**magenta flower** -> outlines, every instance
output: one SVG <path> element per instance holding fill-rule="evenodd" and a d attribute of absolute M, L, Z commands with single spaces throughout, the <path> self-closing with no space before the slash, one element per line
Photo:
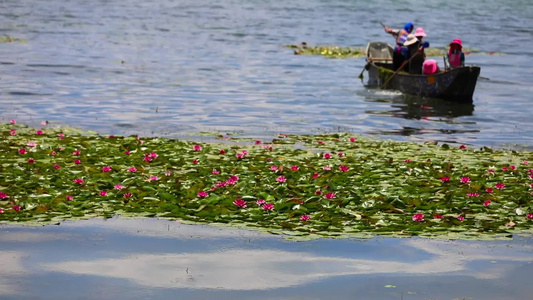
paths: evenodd
<path fill-rule="evenodd" d="M 81 160 L 77 159 L 74 161 L 74 164 L 81 164 Z"/>
<path fill-rule="evenodd" d="M 227 183 L 225 182 L 218 182 L 217 184 L 216 182 L 216 187 L 223 187 L 227 185 Z"/>
<path fill-rule="evenodd" d="M 152 152 L 148 154 L 149 157 L 153 159 L 157 158 L 158 156 L 159 155 L 155 152 Z"/>
<path fill-rule="evenodd" d="M 148 179 L 148 181 L 155 181 L 159 180 L 158 176 L 150 176 Z"/>
<path fill-rule="evenodd" d="M 102 196 L 107 196 L 107 191 L 103 190 L 99 192 L 99 195 Z"/>
<path fill-rule="evenodd" d="M 467 196 L 470 197 L 479 197 L 479 194 L 474 192 L 475 193 L 468 193 Z"/>
<path fill-rule="evenodd" d="M 215 169 L 213 169 L 212 172 L 212 174 L 216 175 L 220 174 L 220 171 L 219 171 Z"/>
<path fill-rule="evenodd" d="M 342 165 L 339 167 L 340 171 L 345 172 L 346 172 L 350 169 L 346 166 L 344 165 Z"/>
<path fill-rule="evenodd" d="M 15 129 L 10 129 L 10 135 L 12 136 L 16 136 L 16 134 L 17 134 Z"/>
<path fill-rule="evenodd" d="M 75 152 L 74 150 L 72 154 L 76 156 L 81 155 L 81 150 L 75 150 Z"/>
<path fill-rule="evenodd" d="M 485 191 L 490 194 L 491 193 L 493 193 L 493 189 L 489 188 L 485 188 L 487 189 Z"/>
<path fill-rule="evenodd" d="M 436 219 L 442 219 L 443 217 L 443 215 L 439 214 L 435 214 L 434 217 Z"/>
<path fill-rule="evenodd" d="M 491 200 L 487 200 L 486 201 L 485 200 L 483 204 L 486 208 L 487 207 L 491 204 Z"/>
<path fill-rule="evenodd" d="M 61 166 L 57 164 L 55 164 L 54 163 L 53 168 L 58 170 L 61 169 Z"/>
<path fill-rule="evenodd" d="M 26 149 L 22 148 L 18 150 L 18 153 L 21 154 L 26 154 L 27 153 Z"/>
<path fill-rule="evenodd" d="M 129 193 L 124 193 L 123 197 L 127 199 L 132 197 L 133 194 L 128 192 Z"/>
<path fill-rule="evenodd" d="M 493 169 L 487 169 L 487 173 L 491 174 L 495 174 L 495 170 Z"/>
<path fill-rule="evenodd" d="M 131 156 L 131 152 L 129 151 L 125 151 L 124 154 L 129 156 L 130 154 Z"/>
<path fill-rule="evenodd" d="M 102 168 L 102 172 L 108 172 L 112 170 L 112 167 L 110 166 L 105 166 L 103 167 Z"/>
<path fill-rule="evenodd" d="M 327 199 L 331 199 L 336 198 L 336 194 L 333 192 L 328 192 L 330 193 L 326 193 L 324 197 Z"/>
<path fill-rule="evenodd" d="M 195 159 L 195 161 L 194 159 L 192 163 L 194 164 L 198 164 L 199 162 L 199 160 Z"/>
<path fill-rule="evenodd" d="M 84 180 L 81 178 L 75 178 L 73 182 L 77 184 L 84 184 Z"/>
<path fill-rule="evenodd" d="M 41 121 L 41 125 L 44 126 L 45 126 L 49 123 L 46 121 Z"/>
<path fill-rule="evenodd" d="M 404 162 L 409 163 L 413 161 L 410 159 L 405 159 Z"/>
<path fill-rule="evenodd" d="M 267 202 L 263 199 L 258 199 L 256 202 L 256 204 L 261 206 L 262 205 L 266 203 Z"/>
<path fill-rule="evenodd" d="M 457 218 L 458 220 L 463 221 L 464 220 L 464 216 L 460 215 L 458 215 Z"/>
<path fill-rule="evenodd" d="M 153 161 L 152 160 L 152 158 L 147 155 L 143 157 L 145 158 L 142 160 L 149 162 Z"/>
<path fill-rule="evenodd" d="M 419 213 L 412 215 L 412 220 L 417 222 L 421 222 L 424 221 L 424 214 L 420 213 Z"/>
<path fill-rule="evenodd" d="M 466 146 L 465 145 L 461 145 L 460 144 L 459 149 L 466 149 Z"/>
<path fill-rule="evenodd" d="M 516 166 L 512 165 L 508 167 L 512 170 L 516 170 Z"/>
<path fill-rule="evenodd" d="M 65 134 L 61 133 L 56 134 L 60 137 L 64 137 L 64 135 Z"/>
<path fill-rule="evenodd" d="M 15 211 L 20 211 L 21 209 L 22 208 L 18 205 L 14 205 L 13 207 L 12 205 L 12 209 Z"/>
<path fill-rule="evenodd" d="M 246 201 L 245 201 L 241 199 L 236 199 L 233 203 L 237 206 L 241 208 L 243 208 L 247 207 Z"/>
<path fill-rule="evenodd" d="M 27 145 L 29 147 L 36 147 L 37 143 L 36 145 L 36 142 L 28 142 Z"/>
<path fill-rule="evenodd" d="M 280 176 L 278 177 L 277 177 L 276 181 L 282 183 L 286 182 L 286 178 L 284 176 Z"/>
<path fill-rule="evenodd" d="M 327 165 L 323 167 L 323 171 L 324 170 L 328 171 L 331 170 L 331 166 Z"/>
<path fill-rule="evenodd" d="M 338 152 L 338 156 L 341 157 L 345 154 L 342 152 Z"/>
<path fill-rule="evenodd" d="M 312 176 L 313 179 L 315 179 L 319 177 L 319 174 L 318 173 L 314 173 Z"/>
<path fill-rule="evenodd" d="M 322 191 L 320 190 L 316 190 L 315 193 L 317 195 L 321 195 L 322 193 Z"/>
<path fill-rule="evenodd" d="M 293 165 L 295 166 L 291 166 L 291 170 L 294 171 L 298 171 L 299 170 L 299 166 Z"/>
<path fill-rule="evenodd" d="M 308 215 L 302 215 L 300 218 L 301 221 L 308 221 L 310 218 L 310 216 Z"/>
<path fill-rule="evenodd" d="M 221 149 L 219 152 L 220 155 L 223 155 L 227 152 L 223 149 Z"/>
<path fill-rule="evenodd" d="M 266 158 L 265 160 L 268 162 L 272 161 L 272 158 Z"/>
<path fill-rule="evenodd" d="M 27 162 L 30 163 L 35 163 L 35 159 L 33 158 L 28 158 Z"/>
<path fill-rule="evenodd" d="M 4 212 L 4 211 L 1 207 L 0 209 L 0 214 L 3 214 Z"/>
<path fill-rule="evenodd" d="M 3 192 L 0 192 L 0 199 L 5 199 L 9 196 L 5 193 Z"/>
<path fill-rule="evenodd" d="M 255 143 L 256 145 L 260 145 L 261 143 L 261 141 L 260 140 L 256 140 Z"/>
<path fill-rule="evenodd" d="M 131 167 L 127 170 L 130 172 L 135 172 L 138 170 L 134 167 Z"/>
<path fill-rule="evenodd" d="M 266 203 L 264 204 L 263 204 L 262 208 L 265 210 L 270 210 L 270 211 L 274 210 L 274 204 Z"/>
<path fill-rule="evenodd" d="M 528 163 L 527 159 L 526 161 L 525 159 L 522 163 L 525 165 L 529 164 Z"/>
<path fill-rule="evenodd" d="M 527 213 L 527 215 L 526 215 L 528 219 L 533 219 L 533 213 Z"/>
<path fill-rule="evenodd" d="M 53 150 L 50 154 L 50 155 L 55 156 L 57 153 L 54 151 Z"/>
<path fill-rule="evenodd" d="M 443 182 L 449 182 L 450 181 L 450 177 L 446 176 L 444 176 L 439 179 Z"/>
<path fill-rule="evenodd" d="M 241 152 L 243 155 L 247 155 L 250 153 L 246 150 L 242 150 Z"/>
<path fill-rule="evenodd" d="M 271 165 L 269 169 L 272 171 L 277 171 L 278 169 L 278 167 L 274 165 L 272 165 L 272 167 Z"/>
<path fill-rule="evenodd" d="M 44 132 L 41 130 L 36 130 L 36 134 L 38 135 L 42 135 Z"/>
<path fill-rule="evenodd" d="M 119 184 L 118 184 L 114 186 L 114 189 L 119 190 L 121 190 L 125 188 L 123 185 Z"/>
<path fill-rule="evenodd" d="M 505 184 L 501 183 L 498 183 L 495 185 L 495 189 L 496 188 L 501 190 L 505 188 Z"/>
<path fill-rule="evenodd" d="M 329 153 L 324 153 L 323 156 L 323 158 L 328 159 L 332 158 L 331 157 L 331 154 Z"/>
<path fill-rule="evenodd" d="M 244 154 L 242 153 L 236 153 L 236 155 L 235 155 L 237 159 L 241 159 L 244 158 Z"/>
<path fill-rule="evenodd" d="M 16 124 L 16 121 L 13 119 L 11 119 L 10 122 L 10 124 Z"/>
<path fill-rule="evenodd" d="M 66 200 L 69 201 L 73 201 L 74 200 L 73 196 L 69 195 L 66 195 Z"/>
<path fill-rule="evenodd" d="M 204 191 L 201 191 L 197 193 L 197 196 L 201 198 L 204 198 L 208 196 L 208 193 Z"/>
<path fill-rule="evenodd" d="M 203 148 L 199 145 L 194 145 L 193 148 L 194 151 L 201 151 Z"/>
<path fill-rule="evenodd" d="M 506 167 L 502 167 L 502 171 L 507 171 L 510 170 Z"/>
<path fill-rule="evenodd" d="M 319 145 L 323 145 L 326 144 L 322 141 L 318 141 L 317 144 Z"/>
<path fill-rule="evenodd" d="M 355 142 L 356 140 L 356 138 L 352 137 L 348 140 L 350 140 L 350 142 Z"/>
<path fill-rule="evenodd" d="M 461 183 L 467 183 L 471 182 L 470 178 L 468 177 L 461 177 L 460 180 Z"/>

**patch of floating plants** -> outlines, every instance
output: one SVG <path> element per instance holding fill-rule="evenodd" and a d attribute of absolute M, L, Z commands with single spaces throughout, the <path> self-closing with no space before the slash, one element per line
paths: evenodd
<path fill-rule="evenodd" d="M 367 237 L 375 235 L 481 239 L 508 238 L 515 234 L 531 234 L 533 224 L 533 152 L 524 151 L 461 147 L 380 140 L 346 134 L 296 136 L 281 134 L 270 142 L 237 140 L 235 144 L 198 143 L 173 139 L 114 136 L 106 136 L 61 128 L 49 128 L 45 122 L 41 130 L 12 122 L 0 125 L 0 217 L 1 223 L 56 224 L 66 220 L 98 217 L 109 218 L 116 215 L 132 217 L 154 217 L 198 223 L 211 223 L 259 229 L 301 240 L 322 237 Z"/>
<path fill-rule="evenodd" d="M 305 41 L 300 44 L 294 45 L 287 45 L 286 47 L 294 49 L 294 55 L 321 55 L 330 58 L 358 58 L 365 57 L 366 53 L 366 47 L 344 47 L 333 45 L 324 45 L 310 46 Z M 441 48 L 429 47 L 424 50 L 425 56 L 433 57 L 444 56 L 447 54 L 449 47 L 445 48 Z M 502 53 L 496 52 L 483 52 L 478 49 L 474 49 L 463 47 L 463 52 L 467 55 L 503 55 Z"/>

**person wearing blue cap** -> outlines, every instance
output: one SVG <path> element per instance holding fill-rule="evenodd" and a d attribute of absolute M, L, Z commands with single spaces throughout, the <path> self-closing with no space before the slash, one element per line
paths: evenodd
<path fill-rule="evenodd" d="M 386 26 L 384 26 L 385 31 L 390 34 L 396 38 L 396 45 L 394 49 L 393 58 L 393 67 L 395 72 L 402 65 L 409 55 L 409 50 L 404 45 L 405 41 L 407 40 L 408 36 L 414 29 L 414 23 L 409 22 L 404 25 L 405 26 L 401 29 L 394 30 Z"/>

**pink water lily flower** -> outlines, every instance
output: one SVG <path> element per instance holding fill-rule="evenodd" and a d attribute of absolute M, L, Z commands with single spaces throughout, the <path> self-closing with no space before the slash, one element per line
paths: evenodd
<path fill-rule="evenodd" d="M 134 194 L 127 192 L 129 193 L 124 193 L 123 197 L 127 199 L 132 197 L 133 195 Z"/>
<path fill-rule="evenodd" d="M 4 211 L 1 207 L 0 209 L 0 214 L 3 214 L 4 212 Z"/>
<path fill-rule="evenodd" d="M 3 192 L 0 192 L 0 199 L 5 199 L 9 196 L 5 193 Z"/>
<path fill-rule="evenodd" d="M 131 152 L 129 151 L 125 151 L 124 154 L 129 156 L 130 154 L 131 156 Z"/>
<path fill-rule="evenodd" d="M 479 197 L 479 194 L 474 192 L 475 193 L 468 193 L 467 196 L 470 197 Z"/>
<path fill-rule="evenodd" d="M 21 210 L 21 206 L 17 205 L 13 205 L 15 206 L 12 206 L 12 210 L 16 211 L 20 211 Z"/>
<path fill-rule="evenodd" d="M 229 179 L 229 180 L 237 182 L 235 181 L 238 181 L 240 178 L 239 177 L 235 175 L 231 175 Z"/>
<path fill-rule="evenodd" d="M 522 163 L 525 165 L 529 164 L 528 163 L 527 159 L 526 161 L 525 159 Z"/>
<path fill-rule="evenodd" d="M 84 180 L 81 178 L 75 178 L 73 182 L 77 184 L 84 184 Z"/>
<path fill-rule="evenodd" d="M 450 181 L 450 177 L 446 176 L 444 176 L 439 179 L 443 182 L 449 182 Z"/>
<path fill-rule="evenodd" d="M 243 150 L 240 152 L 244 155 L 248 155 L 249 154 L 248 150 Z"/>
<path fill-rule="evenodd" d="M 220 174 L 220 171 L 219 171 L 215 169 L 213 169 L 212 172 L 212 174 L 216 175 Z"/>
<path fill-rule="evenodd" d="M 148 154 L 149 157 L 153 159 L 157 158 L 158 156 L 159 155 L 155 152 L 152 152 Z"/>
<path fill-rule="evenodd" d="M 38 135 L 42 135 L 44 132 L 41 130 L 36 130 L 36 134 Z"/>
<path fill-rule="evenodd" d="M 256 202 L 256 204 L 261 206 L 262 205 L 266 203 L 267 202 L 263 199 L 258 199 Z"/>
<path fill-rule="evenodd" d="M 439 214 L 435 214 L 434 217 L 436 219 L 442 219 L 443 217 L 443 215 Z"/>
<path fill-rule="evenodd" d="M 155 181 L 159 180 L 158 176 L 150 176 L 148 179 L 148 181 Z"/>
<path fill-rule="evenodd" d="M 197 193 L 197 196 L 201 198 L 204 198 L 208 196 L 208 193 L 204 191 L 201 191 Z"/>
<path fill-rule="evenodd" d="M 114 186 L 114 189 L 119 190 L 121 190 L 125 188 L 123 185 L 119 184 L 118 184 Z"/>
<path fill-rule="evenodd" d="M 36 147 L 37 143 L 36 145 L 36 142 L 31 141 L 33 142 L 28 142 L 27 145 L 29 147 Z"/>
<path fill-rule="evenodd" d="M 331 170 L 331 166 L 327 165 L 323 167 L 323 171 L 324 170 L 328 171 Z"/>
<path fill-rule="evenodd" d="M 310 216 L 308 215 L 302 215 L 300 218 L 301 221 L 308 221 L 310 218 Z"/>
<path fill-rule="evenodd" d="M 486 208 L 487 207 L 491 204 L 491 200 L 487 200 L 486 201 L 485 200 L 483 204 Z"/>
<path fill-rule="evenodd" d="M 324 153 L 323 156 L 323 158 L 328 159 L 332 158 L 331 157 L 331 154 L 329 153 Z"/>
<path fill-rule="evenodd" d="M 326 193 L 324 197 L 327 199 L 331 199 L 336 198 L 336 193 L 332 192 L 328 192 L 330 193 Z"/>
<path fill-rule="evenodd" d="M 153 159 L 147 155 L 145 156 L 144 156 L 143 160 L 149 162 L 151 162 Z"/>
<path fill-rule="evenodd" d="M 223 149 L 221 149 L 219 152 L 220 155 L 223 155 L 227 152 Z"/>
<path fill-rule="evenodd" d="M 35 159 L 33 158 L 28 158 L 27 162 L 30 163 L 35 163 Z"/>
<path fill-rule="evenodd" d="M 465 176 L 466 177 L 461 177 L 460 180 L 460 182 L 464 183 L 468 183 L 471 182 L 470 178 Z"/>
<path fill-rule="evenodd" d="M 107 196 L 107 191 L 103 190 L 99 192 L 99 195 L 102 196 Z"/>
<path fill-rule="evenodd" d="M 74 200 L 73 196 L 69 195 L 66 195 L 66 200 L 69 201 L 73 201 Z"/>
<path fill-rule="evenodd" d="M 262 143 L 261 140 L 256 140 L 255 143 L 256 145 L 260 145 Z"/>
<path fill-rule="evenodd" d="M 203 148 L 199 145 L 194 145 L 193 148 L 194 151 L 201 151 Z"/>
<path fill-rule="evenodd" d="M 512 165 L 508 167 L 512 170 L 516 170 L 518 168 L 516 166 Z"/>
<path fill-rule="evenodd" d="M 275 180 L 278 182 L 282 183 L 286 182 L 286 178 L 284 176 L 280 176 Z"/>
<path fill-rule="evenodd" d="M 312 176 L 313 179 L 315 179 L 319 177 L 319 174 L 318 173 L 314 173 Z"/>
<path fill-rule="evenodd" d="M 10 124 L 16 124 L 16 120 L 12 119 L 10 120 Z"/>
<path fill-rule="evenodd" d="M 113 169 L 112 168 L 111 166 L 105 166 L 103 167 L 102 168 L 102 172 L 109 172 Z"/>
<path fill-rule="evenodd" d="M 419 213 L 412 215 L 412 220 L 417 222 L 421 222 L 424 221 L 424 214 L 420 213 Z"/>
<path fill-rule="evenodd" d="M 247 206 L 246 201 L 245 201 L 241 199 L 236 199 L 233 203 L 237 206 L 241 208 L 246 208 Z"/>
<path fill-rule="evenodd" d="M 16 129 L 10 129 L 10 135 L 12 136 L 16 136 L 17 132 L 16 134 Z"/>
<path fill-rule="evenodd" d="M 339 167 L 340 171 L 345 172 L 347 172 L 349 169 L 350 168 L 344 165 L 342 165 Z"/>
<path fill-rule="evenodd" d="M 27 152 L 27 150 L 23 148 L 22 148 L 18 150 L 18 153 L 21 154 L 26 154 Z"/>
<path fill-rule="evenodd" d="M 53 168 L 58 170 L 61 169 L 61 166 L 57 164 L 55 164 L 54 163 Z"/>
<path fill-rule="evenodd" d="M 293 165 L 295 166 L 291 166 L 291 170 L 294 171 L 298 171 L 299 170 L 299 166 Z"/>
<path fill-rule="evenodd" d="M 527 213 L 526 217 L 529 219 L 533 219 L 533 213 Z"/>
<path fill-rule="evenodd" d="M 264 205 L 263 203 L 262 209 L 266 210 L 270 210 L 270 211 L 274 210 L 274 204 L 266 203 Z"/>
<path fill-rule="evenodd" d="M 81 150 L 75 150 L 75 152 L 74 150 L 72 154 L 76 156 L 81 155 Z"/>
<path fill-rule="evenodd" d="M 235 155 L 237 159 L 241 159 L 244 158 L 244 154 L 242 153 L 236 153 L 236 155 Z"/>
<path fill-rule="evenodd" d="M 505 188 L 505 184 L 501 183 L 498 183 L 495 185 L 495 189 L 496 188 L 501 190 Z"/>
<path fill-rule="evenodd" d="M 81 160 L 77 159 L 74 161 L 74 164 L 78 164 L 76 165 L 81 164 Z"/>
<path fill-rule="evenodd" d="M 464 220 L 464 216 L 460 215 L 458 215 L 457 218 L 458 220 L 463 221 Z"/>
<path fill-rule="evenodd" d="M 199 162 L 199 160 L 195 159 L 195 161 L 194 159 L 192 163 L 194 164 L 198 164 Z"/>
<path fill-rule="evenodd" d="M 352 137 L 348 140 L 350 140 L 350 142 L 355 142 L 356 140 L 356 138 Z"/>
<path fill-rule="evenodd" d="M 127 170 L 130 172 L 135 172 L 138 170 L 134 167 L 131 167 Z"/>
<path fill-rule="evenodd" d="M 272 171 L 277 171 L 278 169 L 278 167 L 274 165 L 272 165 L 272 167 L 271 165 L 269 169 Z"/>

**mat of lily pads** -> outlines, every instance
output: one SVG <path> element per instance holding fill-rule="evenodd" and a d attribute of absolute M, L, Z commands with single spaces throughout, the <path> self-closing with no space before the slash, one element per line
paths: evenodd
<path fill-rule="evenodd" d="M 297 136 L 283 134 L 269 142 L 219 135 L 219 143 L 199 143 L 173 139 L 113 136 L 106 136 L 65 128 L 50 128 L 45 122 L 40 130 L 12 122 L 0 125 L 0 223 L 42 224 L 59 223 L 64 220 L 121 215 L 129 217 L 155 217 L 191 222 L 202 222 L 260 229 L 302 240 L 320 237 L 369 237 L 375 235 L 489 239 L 510 237 L 514 234 L 533 232 L 533 152 L 404 142 L 381 140 L 347 134 Z"/>

